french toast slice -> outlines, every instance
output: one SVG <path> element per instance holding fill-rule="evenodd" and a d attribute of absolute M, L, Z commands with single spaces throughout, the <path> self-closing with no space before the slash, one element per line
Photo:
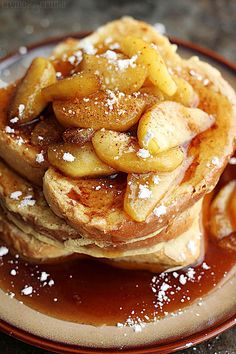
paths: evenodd
<path fill-rule="evenodd" d="M 146 253 L 147 249 L 143 249 L 144 254 L 133 255 L 107 259 L 108 258 L 99 258 L 101 261 L 116 267 L 130 269 L 143 269 L 155 272 L 172 271 L 194 264 L 201 261 L 205 246 L 202 233 L 200 229 L 200 218 L 201 201 L 198 205 L 198 211 L 195 215 L 193 222 L 186 231 L 174 239 L 160 243 L 152 248 L 151 253 Z M 32 234 L 18 226 L 6 218 L 4 213 L 0 213 L 0 223 L 1 239 L 12 251 L 16 252 L 23 258 L 32 262 L 43 262 L 43 263 L 64 261 L 72 257 L 81 258 L 93 256 L 93 252 L 87 252 L 85 248 L 81 247 L 82 253 L 74 253 L 61 242 L 53 243 L 46 238 L 36 237 L 32 228 Z"/>
<path fill-rule="evenodd" d="M 153 248 L 153 253 L 146 253 L 135 256 L 120 257 L 112 260 L 105 260 L 105 262 L 116 267 L 127 269 L 138 270 L 138 269 L 147 270 L 154 272 L 164 272 L 174 271 L 201 262 L 205 252 L 205 246 L 204 237 L 201 228 L 201 212 L 202 201 L 198 201 L 198 208 L 199 215 L 196 211 L 194 220 L 191 226 L 186 231 L 176 238 L 170 240 L 159 244 Z"/>
<path fill-rule="evenodd" d="M 87 254 L 98 258 L 105 257 L 109 258 L 120 257 L 137 253 L 150 253 L 156 245 L 174 238 L 183 233 L 192 225 L 195 215 L 200 213 L 198 205 L 190 208 L 170 222 L 168 226 L 143 236 L 134 240 L 122 240 L 118 243 L 114 243 L 112 236 L 109 231 L 106 234 L 97 232 L 93 234 L 86 228 L 85 223 L 81 223 L 82 227 L 81 232 L 69 225 L 62 219 L 54 214 L 46 202 L 41 189 L 32 185 L 14 172 L 3 162 L 0 162 L 0 199 L 1 209 L 7 222 L 11 224 L 32 239 L 35 238 L 52 246 L 62 248 L 67 253 L 74 253 Z M 98 182 L 94 179 L 86 180 L 82 179 L 80 187 L 82 186 L 84 190 L 84 201 L 88 211 L 87 215 L 99 212 L 103 215 L 107 216 L 109 210 L 115 206 L 117 214 L 122 213 L 122 184 L 116 181 L 112 186 L 116 186 L 116 191 L 114 201 L 110 194 L 106 192 L 112 182 L 104 186 L 104 180 L 100 181 L 102 188 L 100 195 L 91 193 Z M 71 203 L 73 207 L 77 195 L 75 191 L 71 194 Z M 99 210 L 95 207 L 100 203 Z"/>
<path fill-rule="evenodd" d="M 116 247 L 120 247 L 124 243 L 128 248 L 128 243 L 138 242 L 150 237 L 158 234 L 158 238 L 156 242 L 162 242 L 162 235 L 161 231 L 168 226 L 165 222 L 166 214 L 159 218 L 155 217 L 150 224 L 150 216 L 146 222 L 137 222 L 133 220 L 125 212 L 123 208 L 124 196 L 126 188 L 126 176 L 118 174 L 117 176 L 105 177 L 98 179 L 91 178 L 83 179 L 74 179 L 64 176 L 53 168 L 49 168 L 45 174 L 44 179 L 44 195 L 50 207 L 56 215 L 62 218 L 78 231 L 78 233 L 89 239 L 93 239 L 98 242 L 107 243 L 111 243 Z M 182 177 L 188 165 L 187 163 L 183 168 L 180 177 Z M 167 240 L 167 235 L 163 234 L 163 240 Z M 167 194 L 170 195 L 172 189 L 170 188 Z M 174 220 L 173 216 L 167 221 Z M 188 217 L 185 221 L 188 222 Z"/>
<path fill-rule="evenodd" d="M 28 233 L 23 231 L 13 223 L 6 219 L 5 215 L 1 211 L 0 216 L 0 230 L 1 234 L 0 239 L 13 251 L 18 253 L 21 257 L 34 262 L 46 262 L 53 261 L 66 258 L 71 255 L 70 251 L 67 251 L 63 244 L 58 244 L 54 245 L 43 241 L 33 236 Z"/>
<path fill-rule="evenodd" d="M 6 215 L 17 220 L 25 222 L 26 226 L 29 225 L 33 226 L 34 230 L 39 232 L 52 238 L 57 234 L 57 238 L 65 239 L 69 237 L 79 237 L 77 231 L 72 228 L 59 218 L 51 211 L 46 202 L 41 189 L 33 185 L 18 175 L 5 164 L 4 162 L 0 161 L 0 204 Z"/>

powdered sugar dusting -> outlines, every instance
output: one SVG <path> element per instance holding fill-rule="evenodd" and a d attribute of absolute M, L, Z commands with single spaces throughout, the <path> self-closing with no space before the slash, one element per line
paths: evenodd
<path fill-rule="evenodd" d="M 216 156 L 212 158 L 211 163 L 216 166 L 220 166 L 220 161 L 219 157 Z"/>
<path fill-rule="evenodd" d="M 12 192 L 10 195 L 10 198 L 14 200 L 19 200 L 19 198 L 22 194 L 22 192 L 20 191 L 14 191 L 16 192 Z"/>
<path fill-rule="evenodd" d="M 160 183 L 161 180 L 159 176 L 158 175 L 154 175 L 153 178 L 154 185 L 155 183 L 156 185 Z"/>
<path fill-rule="evenodd" d="M 25 110 L 25 105 L 24 104 L 20 104 L 18 108 L 18 116 L 21 118 L 22 117 Z"/>
<path fill-rule="evenodd" d="M 231 159 L 230 157 L 229 164 L 233 165 L 236 165 L 236 157 L 232 157 Z"/>
<path fill-rule="evenodd" d="M 14 134 L 15 132 L 14 128 L 9 127 L 11 126 L 6 126 L 5 128 L 5 132 L 8 134 Z"/>
<path fill-rule="evenodd" d="M 166 214 L 167 209 L 166 206 L 162 205 L 159 205 L 161 206 L 155 208 L 153 212 L 155 216 L 156 215 L 158 217 L 159 217 Z"/>
<path fill-rule="evenodd" d="M 0 257 L 2 257 L 8 254 L 9 250 L 7 247 L 3 246 L 1 246 L 0 249 Z"/>
<path fill-rule="evenodd" d="M 136 67 L 136 61 L 138 57 L 139 56 L 135 55 L 129 59 L 121 59 L 117 60 L 117 65 L 119 69 L 120 70 L 122 71 L 128 69 L 129 67 L 134 68 Z"/>
<path fill-rule="evenodd" d="M 33 291 L 33 290 L 32 286 L 26 286 L 25 288 L 21 290 L 22 295 L 23 295 L 27 296 L 32 295 Z"/>
<path fill-rule="evenodd" d="M 143 159 L 149 158 L 151 156 L 148 150 L 144 149 L 139 149 L 137 153 L 137 156 Z"/>
<path fill-rule="evenodd" d="M 23 198 L 18 206 L 18 208 L 26 207 L 30 206 L 34 206 L 36 204 L 36 200 L 32 198 L 34 197 L 31 195 L 27 195 L 29 196 L 26 196 Z"/>
<path fill-rule="evenodd" d="M 41 163 L 45 161 L 44 156 L 42 151 L 41 153 L 37 154 L 36 155 L 36 162 Z"/>
<path fill-rule="evenodd" d="M 147 199 L 151 197 L 152 193 L 152 191 L 148 188 L 149 187 L 145 185 L 141 185 L 140 183 L 139 188 L 138 198 L 143 199 Z"/>
<path fill-rule="evenodd" d="M 10 119 L 10 123 L 14 124 L 18 122 L 19 118 L 17 117 L 13 117 L 15 118 Z"/>
<path fill-rule="evenodd" d="M 16 139 L 16 144 L 20 146 L 25 143 L 24 142 L 24 141 L 22 137 L 18 137 L 20 138 Z"/>
<path fill-rule="evenodd" d="M 67 152 L 66 151 L 63 155 L 63 160 L 68 162 L 72 162 L 76 159 L 75 158 L 71 153 Z"/>

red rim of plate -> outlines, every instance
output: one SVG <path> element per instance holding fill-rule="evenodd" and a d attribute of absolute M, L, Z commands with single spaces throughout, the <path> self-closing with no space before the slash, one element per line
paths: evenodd
<path fill-rule="evenodd" d="M 171 342 L 162 344 L 154 344 L 137 348 L 126 348 L 122 353 L 148 354 L 149 353 L 160 353 L 165 354 L 188 348 L 218 335 L 226 330 L 231 328 L 236 325 L 236 314 L 221 323 L 191 335 L 187 337 L 176 340 L 172 340 Z M 4 321 L 0 320 L 0 330 L 8 335 L 13 336 L 13 337 L 26 343 L 43 349 L 50 350 L 57 353 L 80 354 L 85 354 L 97 352 L 96 348 L 89 348 L 51 341 L 45 338 L 40 337 L 13 326 Z M 179 46 L 199 53 L 215 61 L 223 66 L 234 74 L 236 73 L 236 64 L 226 59 L 213 51 L 187 41 L 173 37 L 171 37 L 170 41 Z M 27 46 L 28 51 L 50 44 L 55 44 L 69 36 L 63 36 L 49 39 Z M 0 64 L 8 60 L 14 61 L 22 56 L 19 52 L 16 51 L 9 54 L 0 59 Z M 97 348 L 100 353 L 119 353 L 122 351 L 118 349 L 107 349 Z M 89 34 L 91 32 L 81 32 L 73 35 L 71 37 L 82 38 Z"/>

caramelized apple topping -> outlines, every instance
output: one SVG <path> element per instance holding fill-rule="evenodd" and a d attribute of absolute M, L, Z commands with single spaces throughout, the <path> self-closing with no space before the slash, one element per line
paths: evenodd
<path fill-rule="evenodd" d="M 145 94 L 140 94 L 126 95 L 121 92 L 115 92 L 108 90 L 99 92 L 89 96 L 90 97 L 65 101 L 54 101 L 53 106 L 54 112 L 59 122 L 66 127 L 71 127 L 92 128 L 96 130 L 104 128 L 107 129 L 111 129 L 117 131 L 126 131 L 136 124 L 144 111 L 148 106 L 156 101 L 155 97 Z"/>
<path fill-rule="evenodd" d="M 131 218 L 139 222 L 145 221 L 147 217 L 151 214 L 154 209 L 161 201 L 166 194 L 168 192 L 178 184 L 180 180 L 181 174 L 183 171 L 183 166 L 181 165 L 171 172 L 165 173 L 132 174 L 128 174 L 127 183 L 127 187 L 124 202 L 124 209 Z M 165 210 L 164 205 L 161 209 Z"/>
<path fill-rule="evenodd" d="M 36 125 L 32 131 L 31 136 L 31 143 L 36 146 L 40 146 L 45 147 L 60 141 L 63 130 L 61 126 L 58 123 L 53 117 L 50 117 L 43 120 L 36 124 Z"/>
<path fill-rule="evenodd" d="M 159 171 L 163 172 L 172 171 L 182 163 L 184 155 L 182 151 L 179 147 L 163 152 L 154 156 L 149 153 L 148 150 L 140 149 L 137 139 L 128 135 L 129 134 L 115 132 L 110 130 L 105 130 L 101 130 L 96 132 L 92 140 L 95 151 L 100 159 L 105 163 L 120 171 L 128 173 L 147 173 L 152 171 L 155 172 Z"/>
<path fill-rule="evenodd" d="M 97 156 L 91 143 L 88 142 L 82 146 L 78 146 L 77 144 L 64 143 L 50 146 L 48 150 L 48 157 L 49 163 L 53 166 L 57 168 L 66 175 L 75 178 L 93 176 L 95 177 L 105 175 L 110 175 L 116 172 L 113 168 L 101 161 Z"/>
<path fill-rule="evenodd" d="M 121 43 L 121 48 L 124 53 L 130 57 L 134 58 L 135 55 L 137 64 L 143 65 L 143 66 L 148 68 L 148 77 L 153 84 L 158 87 L 166 94 L 170 96 L 174 95 L 177 89 L 176 84 L 168 70 L 156 46 L 152 44 L 148 43 L 141 39 L 136 37 L 128 36 Z"/>
<path fill-rule="evenodd" d="M 96 73 L 102 80 L 102 85 L 103 89 L 116 90 L 127 93 L 132 93 L 138 91 L 142 86 L 147 76 L 147 67 L 141 64 L 136 64 L 134 60 L 127 58 L 120 58 L 116 53 L 108 50 L 105 54 L 99 56 L 89 55 L 85 55 L 83 60 L 81 64 L 83 70 Z"/>
<path fill-rule="evenodd" d="M 32 62 L 23 79 L 19 83 L 17 88 L 16 93 L 11 103 L 9 113 L 9 118 L 11 119 L 18 118 L 18 124 L 25 123 L 31 121 L 39 115 L 47 105 L 48 101 L 42 94 L 42 90 L 56 81 L 56 75 L 55 70 L 51 63 L 47 59 L 43 58 L 35 58 Z"/>
<path fill-rule="evenodd" d="M 60 80 L 53 84 L 47 87 L 42 90 L 42 94 L 46 101 L 62 100 L 66 100 L 70 99 L 74 97 L 78 97 L 80 98 L 88 96 L 99 90 L 100 86 L 99 78 L 95 75 L 88 72 L 84 72 L 86 73 L 81 73 L 75 76 Z"/>
<path fill-rule="evenodd" d="M 145 149 L 146 149 L 153 155 L 180 145 L 183 145 L 193 139 L 196 135 L 209 128 L 214 122 L 214 118 L 198 108 L 187 108 L 179 103 L 168 101 L 152 106 L 140 119 L 137 133 L 140 146 Z"/>
<path fill-rule="evenodd" d="M 79 41 L 70 39 L 58 46 L 50 60 L 42 58 L 34 59 L 25 76 L 20 82 L 11 103 L 9 114 L 10 121 L 9 132 L 13 131 L 12 124 L 31 123 L 48 106 L 44 112 L 51 112 L 44 119 L 31 127 L 31 144 L 48 148 L 48 160 L 50 164 L 70 178 L 97 177 L 121 172 L 127 174 L 127 187 L 124 200 L 124 210 L 134 221 L 144 222 L 152 212 L 158 216 L 164 213 L 163 199 L 166 194 L 179 183 L 184 164 L 187 159 L 187 147 L 191 140 L 214 124 L 214 118 L 198 108 L 198 96 L 188 81 L 182 77 L 180 72 L 170 67 L 160 53 L 158 46 L 134 35 L 125 37 L 118 34 L 116 40 L 104 38 L 95 44 L 87 40 Z"/>
<path fill-rule="evenodd" d="M 187 107 L 197 107 L 199 100 L 198 96 L 191 85 L 184 79 L 180 77 L 176 76 L 174 76 L 174 80 L 177 86 L 177 89 L 175 94 L 171 97 L 169 97 L 169 100 L 172 100 L 182 104 Z"/>
<path fill-rule="evenodd" d="M 63 132 L 63 138 L 64 142 L 68 143 L 77 144 L 78 146 L 82 146 L 83 145 L 87 142 L 91 141 L 92 138 L 95 132 L 95 130 L 91 128 L 69 128 Z"/>

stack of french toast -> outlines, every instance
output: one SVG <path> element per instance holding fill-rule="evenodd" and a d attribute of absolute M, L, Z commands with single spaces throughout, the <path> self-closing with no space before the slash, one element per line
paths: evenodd
<path fill-rule="evenodd" d="M 35 261 L 56 261 L 82 255 L 95 257 L 119 267 L 165 271 L 184 267 L 198 262 L 204 256 L 204 233 L 202 227 L 202 200 L 215 186 L 233 151 L 235 131 L 235 92 L 216 69 L 194 57 L 187 60 L 181 58 L 176 51 L 176 46 L 150 26 L 145 23 L 127 17 L 109 23 L 81 40 L 70 38 L 58 44 L 49 58 L 36 57 L 27 70 L 24 77 L 11 85 L 0 90 L 0 166 L 1 238 L 6 245 L 23 257 Z"/>

